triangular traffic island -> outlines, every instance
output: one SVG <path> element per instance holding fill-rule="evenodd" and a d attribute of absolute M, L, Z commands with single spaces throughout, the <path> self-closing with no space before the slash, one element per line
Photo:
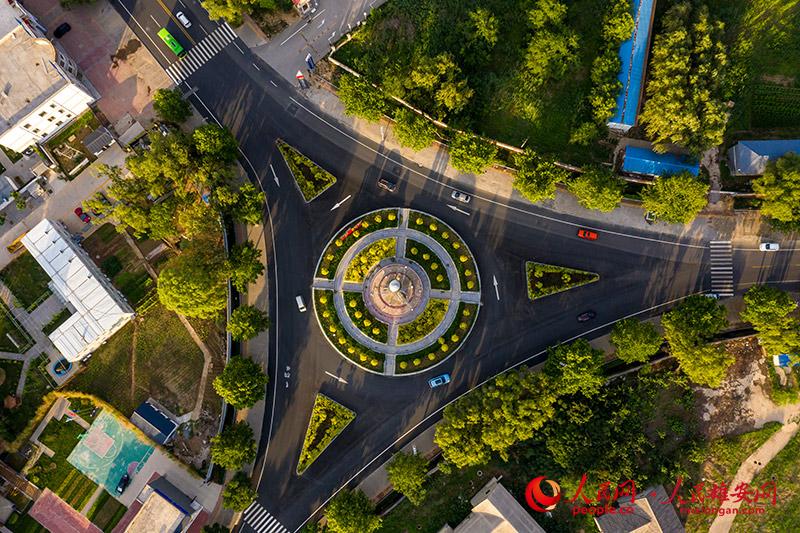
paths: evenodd
<path fill-rule="evenodd" d="M 276 144 L 294 178 L 296 184 L 307 203 L 312 201 L 338 181 L 335 176 L 315 163 L 296 149 L 282 141 L 278 140 Z"/>
<path fill-rule="evenodd" d="M 333 441 L 357 416 L 354 412 L 322 394 L 317 393 L 296 470 L 298 475 L 302 474 L 322 453 Z"/>
<path fill-rule="evenodd" d="M 526 274 L 529 300 L 533 300 L 588 284 L 596 281 L 600 278 L 597 273 L 559 266 L 529 261 L 526 264 Z"/>

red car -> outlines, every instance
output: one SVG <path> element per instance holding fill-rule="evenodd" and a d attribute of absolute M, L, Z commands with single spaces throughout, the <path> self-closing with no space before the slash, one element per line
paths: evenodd
<path fill-rule="evenodd" d="M 77 207 L 74 211 L 75 215 L 79 218 L 85 223 L 89 223 L 91 221 L 91 217 L 86 213 L 85 213 L 81 207 Z"/>
<path fill-rule="evenodd" d="M 597 240 L 598 236 L 599 235 L 595 232 L 587 229 L 579 229 L 576 235 L 580 238 L 588 240 Z"/>

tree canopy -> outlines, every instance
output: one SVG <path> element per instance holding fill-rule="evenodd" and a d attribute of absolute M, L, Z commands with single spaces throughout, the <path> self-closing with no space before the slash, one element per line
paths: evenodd
<path fill-rule="evenodd" d="M 466 133 L 456 133 L 452 140 L 449 150 L 450 158 L 450 164 L 457 170 L 464 173 L 476 174 L 481 174 L 495 161 L 497 153 L 497 146 L 474 135 Z"/>
<path fill-rule="evenodd" d="M 652 184 L 646 187 L 642 192 L 643 208 L 647 211 L 651 211 L 660 219 L 668 222 L 681 223 L 685 224 L 691 222 L 707 204 L 707 196 L 709 189 L 709 185 L 702 182 L 687 172 L 657 177 Z"/>
<path fill-rule="evenodd" d="M 513 185 L 525 198 L 534 203 L 555 198 L 557 182 L 565 182 L 569 176 L 568 171 L 556 165 L 554 160 L 540 156 L 531 149 L 526 149 L 523 153 L 514 155 L 514 160 L 517 167 L 517 172 L 514 178 Z"/>
<path fill-rule="evenodd" d="M 253 306 L 247 305 L 242 305 L 233 310 L 227 325 L 227 330 L 235 340 L 249 340 L 268 328 L 270 324 L 267 314 Z"/>
<path fill-rule="evenodd" d="M 376 515 L 374 507 L 370 501 L 362 491 L 341 490 L 329 503 L 325 511 L 328 529 L 335 533 L 373 533 L 380 528 L 382 521 L 380 517 Z"/>
<path fill-rule="evenodd" d="M 175 124 L 180 124 L 186 121 L 192 113 L 191 106 L 183 97 L 179 88 L 173 89 L 157 89 L 153 96 L 153 106 L 156 113 L 162 120 Z"/>
<path fill-rule="evenodd" d="M 245 14 L 252 14 L 254 10 L 272 12 L 282 9 L 286 9 L 286 3 L 279 0 L 202 0 L 201 5 L 208 13 L 210 19 L 215 20 L 223 19 L 234 26 L 238 26 L 242 24 L 242 16 Z"/>
<path fill-rule="evenodd" d="M 766 285 L 757 285 L 750 288 L 744 296 L 745 307 L 740 314 L 741 319 L 751 323 L 758 333 L 759 342 L 770 355 L 796 352 L 800 350 L 800 321 L 795 313 L 798 306 L 788 293 Z"/>
<path fill-rule="evenodd" d="M 713 299 L 700 295 L 694 295 L 687 298 L 672 310 L 662 316 L 665 337 L 672 353 L 678 361 L 682 370 L 695 383 L 713 388 L 718 387 L 724 378 L 728 368 L 734 361 L 734 357 L 721 347 L 707 344 L 709 340 L 727 325 L 726 310 Z"/>
<path fill-rule="evenodd" d="M 625 182 L 610 170 L 603 167 L 591 166 L 584 169 L 583 173 L 571 180 L 568 184 L 569 191 L 576 196 L 580 204 L 587 209 L 593 209 L 605 212 L 611 211 L 617 207 L 622 199 Z"/>
<path fill-rule="evenodd" d="M 245 421 L 239 421 L 226 428 L 219 434 L 211 438 L 211 446 L 210 451 L 213 462 L 223 468 L 235 470 L 255 460 L 256 454 L 256 445 L 253 435 L 253 431 Z"/>
<path fill-rule="evenodd" d="M 427 119 L 405 108 L 398 107 L 394 114 L 395 125 L 394 126 L 394 133 L 401 145 L 411 148 L 416 151 L 421 150 L 431 145 L 435 139 L 436 131 L 436 127 Z"/>
<path fill-rule="evenodd" d="M 243 409 L 251 407 L 258 401 L 264 398 L 265 392 L 264 388 L 269 380 L 260 366 L 251 359 L 243 356 L 233 356 L 226 365 L 222 373 L 214 379 L 213 384 L 215 391 L 229 404 L 238 409 Z"/>
<path fill-rule="evenodd" d="M 228 271 L 233 285 L 241 292 L 245 292 L 249 284 L 255 282 L 263 273 L 265 268 L 261 260 L 261 251 L 254 245 L 252 241 L 248 240 L 243 243 L 235 245 L 230 250 L 228 261 Z"/>
<path fill-rule="evenodd" d="M 754 179 L 752 183 L 753 191 L 759 195 L 762 201 L 761 208 L 762 215 L 769 217 L 778 227 L 793 230 L 800 229 L 800 154 L 790 153 L 776 160 L 769 162 L 763 175 Z"/>
<path fill-rule="evenodd" d="M 166 308 L 188 317 L 205 318 L 214 318 L 227 305 L 227 271 L 222 251 L 216 244 L 193 243 L 179 254 L 168 261 L 159 274 L 157 288 L 159 299 Z"/>
<path fill-rule="evenodd" d="M 646 362 L 660 349 L 663 339 L 656 328 L 652 323 L 639 321 L 632 318 L 621 320 L 614 325 L 610 337 L 610 341 L 616 350 L 615 354 L 618 358 L 627 363 L 640 362 Z"/>
<path fill-rule="evenodd" d="M 339 78 L 338 87 L 338 96 L 345 108 L 345 114 L 359 117 L 372 122 L 378 122 L 389 109 L 387 100 L 369 81 L 362 77 L 357 77 L 350 74 L 344 74 Z"/>
<path fill-rule="evenodd" d="M 425 458 L 417 454 L 410 454 L 402 452 L 398 452 L 387 466 L 387 471 L 388 477 L 395 490 L 405 495 L 413 505 L 418 506 L 424 501 L 427 494 L 427 490 L 424 486 L 427 478 L 428 462 Z"/>
<path fill-rule="evenodd" d="M 222 493 L 224 507 L 235 512 L 242 512 L 248 508 L 255 500 L 257 496 L 257 492 L 253 489 L 247 476 L 244 472 L 239 471 L 234 476 L 226 485 Z"/>
<path fill-rule="evenodd" d="M 559 393 L 568 395 L 580 392 L 585 396 L 590 397 L 597 393 L 604 383 L 604 379 L 601 369 L 603 361 L 603 353 L 591 347 L 586 339 L 579 339 L 569 344 L 561 344 L 548 350 L 548 357 L 543 370 L 546 375 L 550 377 L 554 387 Z"/>
<path fill-rule="evenodd" d="M 712 19 L 707 6 L 684 1 L 671 6 L 663 17 L 661 31 L 656 35 L 652 46 L 647 88 L 647 97 L 640 119 L 656 150 L 665 151 L 668 142 L 684 146 L 697 156 L 708 148 L 722 144 L 728 113 L 720 95 L 727 61 L 726 49 L 722 41 L 723 24 Z"/>

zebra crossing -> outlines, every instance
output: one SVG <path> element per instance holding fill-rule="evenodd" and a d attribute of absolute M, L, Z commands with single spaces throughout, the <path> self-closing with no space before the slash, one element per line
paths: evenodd
<path fill-rule="evenodd" d="M 262 506 L 258 502 L 254 502 L 244 511 L 244 523 L 257 533 L 289 533 L 289 530 L 286 528 Z"/>
<path fill-rule="evenodd" d="M 224 22 L 195 45 L 190 48 L 187 54 L 170 65 L 166 68 L 166 72 L 176 84 L 180 83 L 196 71 L 217 54 L 221 50 L 236 39 L 237 35 L 226 22 Z"/>
<path fill-rule="evenodd" d="M 717 294 L 721 297 L 729 297 L 734 295 L 734 277 L 731 241 L 710 241 L 709 245 L 711 257 L 711 291 Z"/>

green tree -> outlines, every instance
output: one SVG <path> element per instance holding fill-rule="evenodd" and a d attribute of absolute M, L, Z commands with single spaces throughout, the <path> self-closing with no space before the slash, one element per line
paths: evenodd
<path fill-rule="evenodd" d="M 151 207 L 148 216 L 147 225 L 148 229 L 147 232 L 150 238 L 163 241 L 173 247 L 182 235 L 175 224 L 175 220 L 178 202 L 173 196 Z"/>
<path fill-rule="evenodd" d="M 329 503 L 325 511 L 328 527 L 333 533 L 371 533 L 376 531 L 381 527 L 382 519 L 375 514 L 375 508 L 363 492 L 342 490 Z"/>
<path fill-rule="evenodd" d="M 459 132 L 455 134 L 449 148 L 450 158 L 450 164 L 457 170 L 464 173 L 473 174 L 480 174 L 495 161 L 497 153 L 497 146 L 472 134 Z"/>
<path fill-rule="evenodd" d="M 253 225 L 261 224 L 263 220 L 264 213 L 263 213 L 266 200 L 265 193 L 257 189 L 256 186 L 248 182 L 241 186 L 241 188 L 237 191 L 225 186 L 220 186 L 215 189 L 215 202 L 222 210 L 230 213 L 233 217 L 242 222 Z"/>
<path fill-rule="evenodd" d="M 712 299 L 699 295 L 694 295 L 687 298 L 672 310 L 661 317 L 666 339 L 672 352 L 685 374 L 695 383 L 713 388 L 718 387 L 722 382 L 729 366 L 734 362 L 735 358 L 720 347 L 707 344 L 709 340 L 727 325 L 725 308 Z"/>
<path fill-rule="evenodd" d="M 238 144 L 235 138 L 229 130 L 214 124 L 206 124 L 194 130 L 192 137 L 195 149 L 202 158 L 229 165 L 235 162 L 238 156 Z"/>
<path fill-rule="evenodd" d="M 64 9 L 69 10 L 74 6 L 79 5 L 85 5 L 94 3 L 95 0 L 60 0 L 60 4 Z"/>
<path fill-rule="evenodd" d="M 358 77 L 348 74 L 344 74 L 339 78 L 338 96 L 344 105 L 346 114 L 362 118 L 371 122 L 378 122 L 388 110 L 388 103 L 384 96 L 363 77 Z"/>
<path fill-rule="evenodd" d="M 639 321 L 631 318 L 621 320 L 614 325 L 610 337 L 610 341 L 614 346 L 616 350 L 615 356 L 627 363 L 640 362 L 646 362 L 652 356 L 658 352 L 664 339 L 652 323 Z"/>
<path fill-rule="evenodd" d="M 227 325 L 227 330 L 236 341 L 248 340 L 255 337 L 262 331 L 266 330 L 271 325 L 267 314 L 253 306 L 243 305 L 233 310 Z"/>
<path fill-rule="evenodd" d="M 254 7 L 257 7 L 264 0 L 202 0 L 201 5 L 208 13 L 210 19 L 215 20 L 223 19 L 233 26 L 238 26 L 242 24 L 242 15 L 252 13 Z M 264 2 L 269 6 L 272 2 Z"/>
<path fill-rule="evenodd" d="M 544 367 L 543 372 L 551 378 L 553 385 L 559 394 L 568 395 L 574 394 L 579 392 L 588 397 L 595 395 L 603 385 L 604 379 L 601 369 L 603 361 L 603 353 L 591 347 L 586 339 L 579 339 L 569 344 L 561 344 L 548 350 L 548 357 Z"/>
<path fill-rule="evenodd" d="M 433 143 L 436 133 L 436 127 L 427 119 L 403 107 L 398 107 L 394 114 L 394 133 L 401 145 L 411 148 L 416 151 L 420 151 Z"/>
<path fill-rule="evenodd" d="M 759 342 L 766 350 L 768 355 L 797 352 L 800 348 L 800 322 L 794 313 L 797 308 L 797 304 L 788 293 L 766 285 L 757 285 L 750 288 L 744 296 L 745 308 L 740 314 L 740 318 L 752 324 L 758 333 Z"/>
<path fill-rule="evenodd" d="M 486 8 L 480 7 L 468 13 L 473 32 L 473 38 L 486 43 L 489 47 L 493 47 L 496 43 L 498 39 L 499 27 L 500 25 L 498 19 Z"/>
<path fill-rule="evenodd" d="M 261 251 L 249 240 L 243 243 L 235 245 L 231 248 L 228 263 L 228 271 L 233 285 L 241 292 L 245 292 L 249 284 L 255 282 L 257 278 L 263 274 L 265 268 L 261 261 Z"/>
<path fill-rule="evenodd" d="M 224 468 L 233 470 L 240 469 L 243 465 L 254 461 L 256 457 L 256 445 L 253 435 L 253 431 L 245 421 L 239 421 L 226 428 L 219 434 L 211 438 L 211 458 L 214 463 Z"/>
<path fill-rule="evenodd" d="M 534 203 L 555 198 L 556 184 L 568 180 L 569 172 L 557 166 L 554 160 L 540 156 L 531 149 L 527 149 L 522 153 L 514 156 L 517 172 L 514 178 L 513 185 L 525 198 Z"/>
<path fill-rule="evenodd" d="M 177 211 L 177 217 L 174 223 L 177 222 L 176 230 L 179 228 L 183 236 L 189 240 L 206 237 L 210 235 L 218 234 L 221 230 L 221 224 L 219 215 L 214 208 L 207 205 L 198 199 L 197 201 L 190 203 L 186 203 L 180 206 Z"/>
<path fill-rule="evenodd" d="M 218 523 L 207 525 L 203 526 L 202 533 L 230 533 L 230 530 Z"/>
<path fill-rule="evenodd" d="M 252 487 L 249 479 L 243 471 L 238 471 L 234 476 L 226 485 L 222 493 L 224 507 L 235 512 L 242 512 L 248 508 L 255 500 L 257 496 L 257 492 Z"/>
<path fill-rule="evenodd" d="M 681 223 L 685 224 L 691 222 L 706 205 L 709 186 L 687 172 L 657 177 L 651 185 L 645 188 L 642 192 L 643 207 L 645 211 L 651 211 L 660 219 L 668 222 Z"/>
<path fill-rule="evenodd" d="M 187 247 L 183 252 L 169 260 L 159 274 L 157 289 L 159 299 L 166 308 L 188 317 L 205 318 L 215 318 L 227 303 L 226 271 L 225 262 L 218 243 L 194 241 L 191 246 Z"/>
<path fill-rule="evenodd" d="M 183 97 L 179 88 L 173 89 L 157 89 L 153 96 L 153 106 L 156 113 L 163 121 L 178 124 L 185 122 L 192 113 L 191 106 Z"/>
<path fill-rule="evenodd" d="M 754 179 L 752 183 L 753 191 L 762 198 L 761 211 L 762 215 L 769 217 L 778 227 L 793 230 L 800 229 L 800 154 L 790 153 L 776 160 L 769 162 L 763 175 Z"/>
<path fill-rule="evenodd" d="M 27 198 L 25 197 L 17 191 L 12 191 L 10 195 L 15 201 L 15 205 L 18 210 L 24 210 L 27 206 Z"/>
<path fill-rule="evenodd" d="M 266 385 L 269 379 L 263 372 L 260 366 L 251 359 L 243 356 L 233 356 L 226 365 L 222 373 L 214 379 L 213 384 L 215 391 L 229 404 L 238 409 L 250 408 L 260 400 L 264 398 Z"/>
<path fill-rule="evenodd" d="M 651 52 L 646 99 L 640 118 L 646 132 L 652 138 L 656 150 L 665 151 L 668 142 L 684 146 L 697 155 L 711 147 L 722 144 L 728 113 L 721 96 L 727 57 L 722 39 L 723 25 L 711 19 L 707 5 L 694 6 L 686 1 L 675 4 L 667 11 L 662 20 L 662 29 L 655 37 Z"/>
<path fill-rule="evenodd" d="M 625 182 L 614 174 L 611 170 L 603 167 L 592 166 L 584 169 L 584 172 L 569 182 L 568 187 L 569 191 L 576 196 L 580 204 L 587 209 L 593 209 L 605 212 L 611 211 L 617 207 L 622 199 Z"/>
<path fill-rule="evenodd" d="M 427 492 L 425 485 L 427 479 L 428 461 L 423 457 L 417 454 L 411 454 L 399 452 L 394 457 L 392 461 L 387 467 L 388 478 L 395 490 L 406 496 L 411 503 L 416 506 L 420 505 L 425 499 Z"/>

